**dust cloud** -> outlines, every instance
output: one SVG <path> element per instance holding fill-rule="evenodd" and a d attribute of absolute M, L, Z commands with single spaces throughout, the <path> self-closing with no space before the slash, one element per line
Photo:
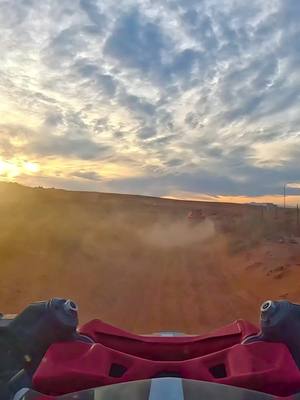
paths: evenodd
<path fill-rule="evenodd" d="M 185 221 L 177 221 L 172 223 L 166 224 L 157 223 L 140 231 L 140 237 L 146 244 L 162 248 L 184 247 L 198 243 L 202 243 L 210 239 L 216 235 L 216 231 L 214 221 L 208 219 L 196 225 L 192 225 Z"/>

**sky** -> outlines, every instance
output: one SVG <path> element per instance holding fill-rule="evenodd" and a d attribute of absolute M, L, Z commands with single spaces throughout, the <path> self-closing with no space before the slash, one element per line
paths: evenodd
<path fill-rule="evenodd" d="M 55 187 L 68 189 L 141 194 L 177 198 L 225 201 L 267 201 L 282 202 L 283 184 L 287 185 L 288 200 L 292 205 L 300 200 L 300 0 L 167 0 L 0 0 L 0 179 L 35 186 Z"/>

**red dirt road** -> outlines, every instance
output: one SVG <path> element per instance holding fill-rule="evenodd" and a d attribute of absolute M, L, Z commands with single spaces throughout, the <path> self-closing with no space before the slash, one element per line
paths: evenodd
<path fill-rule="evenodd" d="M 300 244 L 267 239 L 263 235 L 249 245 L 249 235 L 244 235 L 246 221 L 230 236 L 219 229 L 218 221 L 225 220 L 230 225 L 233 219 L 251 216 L 251 228 L 253 233 L 253 210 L 246 206 L 206 203 L 182 202 L 150 198 L 23 188 L 15 185 L 1 185 L 0 215 L 2 222 L 2 231 L 0 235 L 1 278 L 0 307 L 1 312 L 18 312 L 31 301 L 46 299 L 53 296 L 70 297 L 79 303 L 81 322 L 97 317 L 125 329 L 143 333 L 172 330 L 194 333 L 203 332 L 240 318 L 257 322 L 260 302 L 269 298 L 289 298 L 294 301 L 300 301 L 300 292 L 298 285 L 300 262 Z M 192 227 L 186 222 L 186 216 L 190 208 L 200 206 L 205 210 L 207 221 Z"/>

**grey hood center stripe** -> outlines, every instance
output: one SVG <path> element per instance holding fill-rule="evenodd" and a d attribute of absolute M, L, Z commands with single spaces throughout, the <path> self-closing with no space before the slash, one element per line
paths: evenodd
<path fill-rule="evenodd" d="M 150 390 L 149 395 L 149 400 L 184 400 L 184 395 L 183 391 L 182 378 L 157 378 L 151 380 Z"/>

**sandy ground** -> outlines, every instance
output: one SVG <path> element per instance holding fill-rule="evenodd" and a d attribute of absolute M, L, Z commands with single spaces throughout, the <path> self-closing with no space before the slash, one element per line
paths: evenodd
<path fill-rule="evenodd" d="M 300 275 L 300 247 L 294 234 L 283 232 L 282 225 L 272 225 L 276 214 L 264 218 L 263 226 L 261 210 L 254 207 L 227 204 L 184 202 L 151 198 L 90 193 L 80 193 L 26 188 L 15 185 L 0 184 L 0 213 L 1 221 L 0 246 L 0 311 L 5 312 L 18 312 L 30 302 L 49 298 L 53 296 L 72 298 L 79 304 L 81 322 L 97 317 L 123 328 L 141 333 L 174 330 L 190 333 L 201 333 L 241 317 L 257 323 L 260 303 L 269 298 L 286 298 L 300 303 L 300 289 L 298 282 Z M 190 224 L 185 217 L 191 208 L 203 208 L 206 221 Z"/>

